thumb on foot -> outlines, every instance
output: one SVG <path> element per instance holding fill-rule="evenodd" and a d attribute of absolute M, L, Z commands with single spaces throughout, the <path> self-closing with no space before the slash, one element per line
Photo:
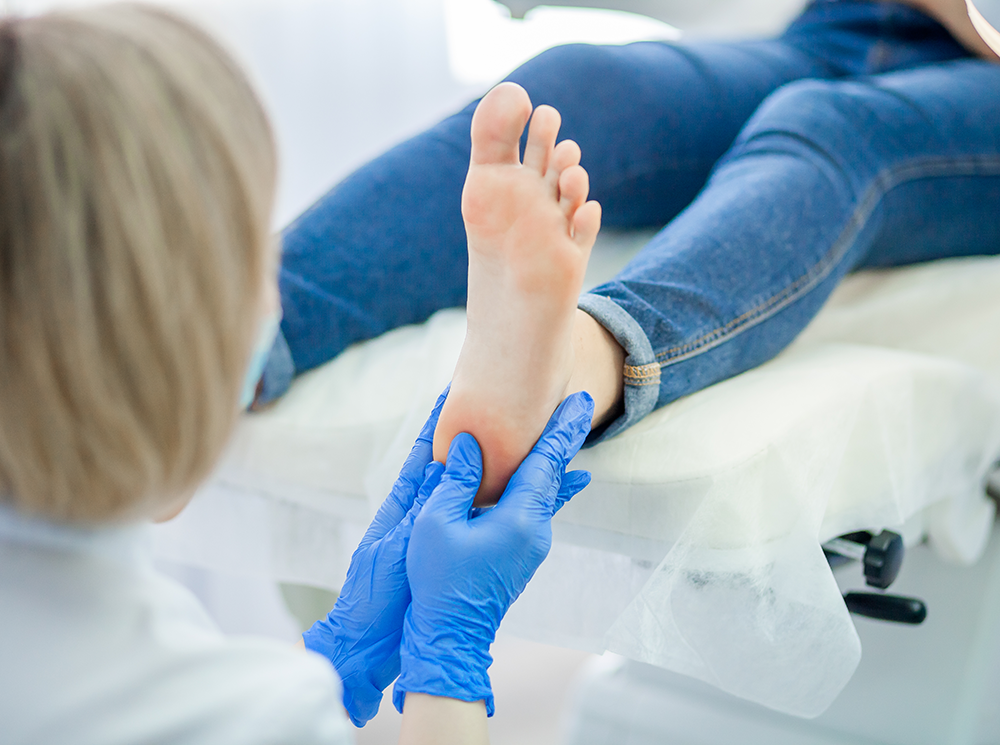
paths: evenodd
<path fill-rule="evenodd" d="M 439 484 L 445 468 L 442 464 L 433 461 L 425 468 L 424 480 L 415 498 L 412 506 L 404 519 L 396 529 L 406 532 L 412 530 L 412 526 L 425 504 Z"/>
<path fill-rule="evenodd" d="M 550 517 L 554 514 L 559 490 L 563 480 L 566 467 L 582 445 L 590 429 L 593 413 L 593 400 L 585 391 L 568 396 L 556 410 L 535 446 L 516 471 L 495 510 L 500 512 L 525 510 Z"/>
<path fill-rule="evenodd" d="M 482 457 L 480 448 L 474 437 L 467 433 L 461 433 L 453 439 L 448 452 L 447 463 L 440 478 L 440 482 L 428 499 L 423 510 L 442 513 L 449 521 L 466 520 L 482 480 Z"/>

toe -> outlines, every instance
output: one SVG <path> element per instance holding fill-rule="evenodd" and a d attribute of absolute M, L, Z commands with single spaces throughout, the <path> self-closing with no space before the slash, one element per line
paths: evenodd
<path fill-rule="evenodd" d="M 531 102 L 526 91 L 516 84 L 507 82 L 496 86 L 481 100 L 474 113 L 471 127 L 472 145 L 471 160 L 473 164 L 519 164 L 519 144 L 521 135 L 531 115 Z"/>
<path fill-rule="evenodd" d="M 524 157 L 524 167 L 533 169 L 540 174 L 546 174 L 555 146 L 556 139 L 561 123 L 561 118 L 558 112 L 550 106 L 543 105 L 536 108 L 532 117 Z"/>
<path fill-rule="evenodd" d="M 563 171 L 580 163 L 581 155 L 580 147 L 573 140 L 564 140 L 556 145 L 550 160 L 546 178 L 550 183 L 554 193 L 558 193 L 559 180 Z"/>
<path fill-rule="evenodd" d="M 600 229 L 602 212 L 600 204 L 595 201 L 589 201 L 576 210 L 573 216 L 573 238 L 578 245 L 587 252 L 593 247 Z"/>
<path fill-rule="evenodd" d="M 579 165 L 575 165 L 562 171 L 559 180 L 559 197 L 560 207 L 568 219 L 572 219 L 573 215 L 586 201 L 589 191 L 589 177 L 585 169 Z"/>

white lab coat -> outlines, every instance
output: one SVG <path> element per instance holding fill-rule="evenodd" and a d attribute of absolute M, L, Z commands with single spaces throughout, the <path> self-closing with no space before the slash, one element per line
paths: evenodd
<path fill-rule="evenodd" d="M 159 743 L 178 745 L 348 744 L 354 740 L 340 701 L 340 686 L 332 667 L 325 659 L 273 640 L 223 637 L 191 592 L 151 567 L 148 526 L 90 530 L 57 526 L 25 519 L 0 506 L 0 744 L 7 745 L 133 745 Z"/>

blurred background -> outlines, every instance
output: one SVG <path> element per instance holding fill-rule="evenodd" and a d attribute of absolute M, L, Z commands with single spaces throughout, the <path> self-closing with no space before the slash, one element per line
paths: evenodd
<path fill-rule="evenodd" d="M 339 179 L 378 153 L 416 133 L 480 95 L 514 67 L 551 45 L 576 41 L 618 43 L 640 38 L 668 38 L 674 33 L 667 23 L 693 36 L 761 36 L 779 31 L 806 0 L 571 0 L 573 5 L 607 7 L 634 14 L 572 11 L 565 0 L 539 7 L 530 0 L 510 0 L 506 6 L 491 0 L 157 0 L 196 18 L 222 39 L 250 70 L 275 121 L 283 163 L 275 226 L 285 225 Z M 90 4 L 94 0 L 0 0 L 0 11 L 32 14 L 52 7 Z"/>

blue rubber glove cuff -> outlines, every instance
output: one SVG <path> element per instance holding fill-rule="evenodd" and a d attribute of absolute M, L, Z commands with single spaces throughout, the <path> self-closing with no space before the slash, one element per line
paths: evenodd
<path fill-rule="evenodd" d="M 470 644 L 467 638 L 470 630 L 466 626 L 458 635 L 448 628 L 432 627 L 414 618 L 411 607 L 406 617 L 400 654 L 402 672 L 393 689 L 393 705 L 402 714 L 407 692 L 422 693 L 470 702 L 483 701 L 489 718 L 493 716 L 495 710 L 494 697 L 488 672 L 493 660 L 488 650 L 493 640 L 494 631 L 482 629 L 482 639 L 480 644 Z"/>
<path fill-rule="evenodd" d="M 398 651 L 401 633 L 384 638 L 360 655 L 344 643 L 347 636 L 338 619 L 339 611 L 335 608 L 326 618 L 316 622 L 303 636 L 306 648 L 330 659 L 341 678 L 343 693 L 343 704 L 353 724 L 361 728 L 377 714 L 383 695 L 383 690 L 398 673 L 400 662 Z"/>

